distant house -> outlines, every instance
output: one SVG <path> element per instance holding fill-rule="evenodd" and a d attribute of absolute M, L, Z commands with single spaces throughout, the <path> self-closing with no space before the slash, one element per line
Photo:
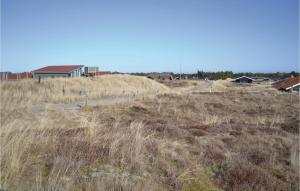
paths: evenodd
<path fill-rule="evenodd" d="M 25 72 L 21 73 L 12 73 L 7 76 L 8 78 L 8 80 L 15 80 L 28 79 L 33 78 L 33 74 L 28 72 Z"/>
<path fill-rule="evenodd" d="M 262 77 L 253 77 L 252 79 L 257 82 L 270 81 L 271 79 L 270 78 Z"/>
<path fill-rule="evenodd" d="M 33 78 L 33 74 L 28 72 L 17 73 L 5 72 L 0 72 L 0 79 L 3 80 L 15 80 L 28 79 Z"/>
<path fill-rule="evenodd" d="M 8 76 L 12 73 L 10 72 L 0 72 L 0 77 L 1 81 L 4 80 L 8 80 Z"/>
<path fill-rule="evenodd" d="M 109 75 L 112 73 L 108 71 L 99 71 L 95 73 L 91 76 L 98 76 Z"/>
<path fill-rule="evenodd" d="M 251 83 L 255 80 L 254 79 L 246 76 L 242 76 L 240 77 L 239 77 L 233 80 L 232 82 L 239 83 Z"/>
<path fill-rule="evenodd" d="M 38 69 L 33 71 L 33 77 L 36 78 L 42 78 L 53 77 L 51 78 L 58 77 L 80 77 L 82 72 L 81 70 L 83 66 L 84 65 L 62 65 L 60 66 L 49 66 Z"/>
<path fill-rule="evenodd" d="M 173 80 L 173 76 L 171 74 L 167 73 L 153 73 L 151 74 L 150 74 L 146 77 L 154 80 Z"/>
<path fill-rule="evenodd" d="M 280 81 L 274 83 L 273 86 L 275 88 L 282 91 L 295 91 L 299 92 L 300 84 L 300 78 L 298 75 L 297 77 L 293 77 Z"/>
<path fill-rule="evenodd" d="M 277 83 L 278 82 L 288 79 L 289 78 L 270 78 L 270 80 Z"/>

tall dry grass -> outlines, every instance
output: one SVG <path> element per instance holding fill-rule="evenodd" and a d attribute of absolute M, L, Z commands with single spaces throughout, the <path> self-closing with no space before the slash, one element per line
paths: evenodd
<path fill-rule="evenodd" d="M 231 82 L 233 80 L 229 78 L 230 79 L 223 80 L 219 80 L 213 81 L 212 87 L 212 91 L 215 92 L 226 92 L 230 91 L 247 92 L 267 92 L 276 93 L 277 91 L 276 89 L 272 87 L 271 82 L 264 82 L 249 84 L 238 84 Z"/>
<path fill-rule="evenodd" d="M 160 80 L 159 82 L 165 85 L 173 90 L 178 93 L 190 93 L 195 90 L 197 90 L 198 87 L 206 83 L 206 81 L 202 80 L 172 80 L 174 81 L 166 80 Z"/>
<path fill-rule="evenodd" d="M 175 149 L 185 150 L 182 146 L 157 137 L 154 132 L 146 128 L 142 121 L 134 121 L 125 126 L 117 115 L 111 114 L 114 118 L 112 123 L 99 120 L 99 113 L 90 112 L 81 115 L 73 121 L 67 119 L 64 113 L 49 112 L 25 122 L 23 127 L 19 126 L 12 122 L 2 124 L 1 131 L 1 188 L 5 190 L 164 190 L 163 182 L 169 180 L 161 180 L 159 173 L 172 173 L 173 170 L 168 161 L 174 157 L 179 158 L 181 156 L 173 156 Z M 174 146 L 174 151 L 170 150 Z"/>
<path fill-rule="evenodd" d="M 204 190 L 296 190 L 299 186 L 298 181 L 299 175 L 296 169 L 297 142 L 299 130 L 299 95 L 264 93 L 254 93 L 244 94 L 227 92 L 226 94 L 220 93 L 196 95 L 166 94 L 158 95 L 154 98 L 139 99 L 135 103 L 96 107 L 73 111 L 48 111 L 36 113 L 12 106 L 11 113 L 4 109 L 10 105 L 6 104 L 1 108 L 0 149 L 0 188 L 6 190 L 115 190 L 142 190 L 146 191 L 159 190 L 182 190 L 187 191 Z"/>
<path fill-rule="evenodd" d="M 1 103 L 4 108 L 17 108 L 22 106 L 25 107 L 32 104 L 49 103 L 67 103 L 87 99 L 97 99 L 105 97 L 132 96 L 154 95 L 171 92 L 169 88 L 153 80 L 143 77 L 124 75 L 107 75 L 93 78 L 64 78 L 42 79 L 41 84 L 36 80 L 6 81 L 2 81 L 0 86 L 1 92 Z"/>

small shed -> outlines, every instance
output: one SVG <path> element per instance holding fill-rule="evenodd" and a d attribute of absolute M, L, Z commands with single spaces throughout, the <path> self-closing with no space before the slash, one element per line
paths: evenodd
<path fill-rule="evenodd" d="M 99 67 L 95 66 L 87 66 L 89 67 L 84 67 L 84 73 L 87 75 L 91 74 L 95 74 L 95 73 L 99 72 Z"/>
<path fill-rule="evenodd" d="M 251 83 L 255 80 L 254 79 L 246 76 L 242 76 L 240 77 L 239 77 L 233 80 L 232 82 L 239 83 Z"/>

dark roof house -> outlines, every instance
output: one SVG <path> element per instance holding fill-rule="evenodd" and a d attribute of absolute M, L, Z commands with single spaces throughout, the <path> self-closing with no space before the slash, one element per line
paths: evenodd
<path fill-rule="evenodd" d="M 49 66 L 38 69 L 33 71 L 34 77 L 35 78 L 55 77 L 80 77 L 81 75 L 81 70 L 83 66 L 84 65 L 63 65 L 59 66 Z"/>
<path fill-rule="evenodd" d="M 246 76 L 242 76 L 240 77 L 239 77 L 233 80 L 232 82 L 239 83 L 251 83 L 255 80 L 251 78 Z"/>

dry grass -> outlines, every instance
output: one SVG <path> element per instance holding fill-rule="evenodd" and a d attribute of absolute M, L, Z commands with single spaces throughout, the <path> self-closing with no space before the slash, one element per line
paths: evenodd
<path fill-rule="evenodd" d="M 141 96 L 151 94 L 156 94 L 169 93 L 170 89 L 163 85 L 157 82 L 144 77 L 131 76 L 127 75 L 107 75 L 105 76 L 101 76 L 94 78 L 73 78 L 75 79 L 65 78 L 43 79 L 40 84 L 35 80 L 9 81 L 5 81 L 1 82 L 1 103 L 4 108 L 14 108 L 25 107 L 33 104 L 46 103 L 66 103 L 84 100 L 86 96 L 90 99 L 97 99 L 105 97 L 120 96 Z M 8 106 L 4 105 L 8 103 Z"/>
<path fill-rule="evenodd" d="M 215 92 L 237 91 L 240 92 L 270 92 L 275 93 L 278 91 L 271 86 L 271 82 L 264 82 L 249 84 L 237 84 L 232 82 L 231 83 L 232 79 L 227 79 L 225 80 L 221 80 L 213 81 L 212 87 L 212 91 Z"/>
<path fill-rule="evenodd" d="M 207 81 L 201 80 L 172 80 L 174 81 L 166 80 L 160 80 L 159 82 L 165 85 L 171 89 L 178 93 L 189 93 L 200 85 L 204 84 Z"/>
<path fill-rule="evenodd" d="M 0 188 L 7 190 L 140 190 L 148 191 L 157 190 L 183 190 L 187 191 L 236 190 L 297 190 L 299 186 L 299 173 L 296 168 L 297 162 L 299 123 L 299 99 L 298 95 L 266 93 L 221 93 L 194 95 L 170 94 L 158 95 L 154 98 L 139 99 L 135 103 L 96 107 L 73 111 L 50 111 L 35 113 L 19 109 L 9 113 L 4 112 L 8 104 L 1 108 L 1 122 L 0 137 L 1 151 L 0 159 L 1 175 Z"/>

